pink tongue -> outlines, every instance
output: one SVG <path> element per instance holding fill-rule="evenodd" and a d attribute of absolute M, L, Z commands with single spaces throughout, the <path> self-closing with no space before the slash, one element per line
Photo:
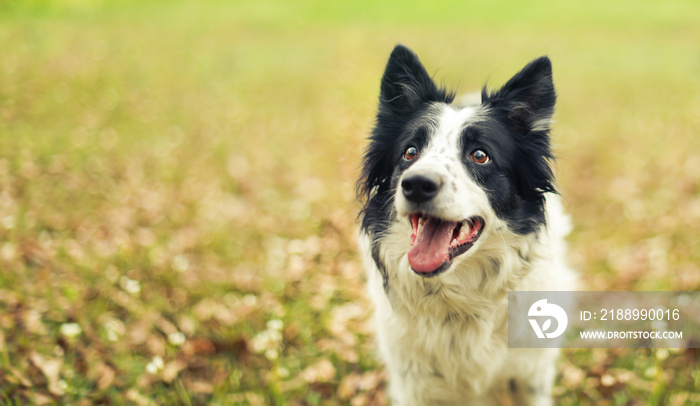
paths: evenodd
<path fill-rule="evenodd" d="M 416 237 L 414 245 L 408 252 L 408 261 L 414 271 L 421 273 L 429 273 L 435 271 L 444 263 L 450 260 L 449 253 L 449 244 L 452 239 L 453 233 L 457 223 L 444 221 L 429 217 L 427 218 L 421 231 Z"/>

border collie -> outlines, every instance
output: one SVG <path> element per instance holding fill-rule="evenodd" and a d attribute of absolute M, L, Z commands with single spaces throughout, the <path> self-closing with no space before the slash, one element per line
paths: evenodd
<path fill-rule="evenodd" d="M 573 290 L 576 278 L 565 262 L 564 238 L 571 226 L 559 203 L 550 163 L 553 159 L 550 147 L 549 132 L 556 97 L 553 85 L 550 59 L 543 57 L 533 60 L 497 91 L 481 90 L 481 104 L 461 106 L 453 102 L 454 94 L 436 85 L 415 54 L 400 44 L 392 52 L 382 79 L 377 117 L 364 158 L 358 193 L 364 204 L 361 214 L 360 245 L 368 275 L 369 292 L 374 303 L 378 349 L 388 371 L 390 396 L 394 405 L 467 405 L 502 404 L 506 398 L 518 405 L 550 405 L 558 349 L 509 349 L 507 341 L 507 291 Z"/>

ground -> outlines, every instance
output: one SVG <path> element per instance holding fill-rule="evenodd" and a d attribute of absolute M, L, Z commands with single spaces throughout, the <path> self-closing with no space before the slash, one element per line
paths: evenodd
<path fill-rule="evenodd" d="M 377 100 L 380 75 L 391 49 L 398 41 L 415 49 L 437 81 L 469 93 L 485 83 L 496 87 L 533 58 L 547 53 L 552 60 L 559 99 L 554 130 L 560 192 L 574 222 L 569 255 L 588 290 L 700 290 L 700 51 L 700 3 L 693 1 L 490 2 L 482 5 L 454 2 L 205 1 L 0 0 L 0 404 L 385 405 L 385 376 L 374 355 L 367 300 L 355 242 L 356 217 L 355 182 Z M 700 405 L 700 353 L 695 350 L 563 350 L 554 394 L 559 405 Z"/>

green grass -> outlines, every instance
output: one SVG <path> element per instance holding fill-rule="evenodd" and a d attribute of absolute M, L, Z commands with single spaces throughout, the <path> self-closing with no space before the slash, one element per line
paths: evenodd
<path fill-rule="evenodd" d="M 547 53 L 553 61 L 559 101 L 554 132 L 560 188 L 576 226 L 570 240 L 571 259 L 589 290 L 696 290 L 700 288 L 700 97 L 700 3 L 693 1 L 490 2 L 482 5 L 469 2 L 185 1 L 0 1 L 0 404 L 287 404 L 291 405 L 384 404 L 385 379 L 373 352 L 368 303 L 363 290 L 364 275 L 356 253 L 354 183 L 376 105 L 379 78 L 391 48 L 399 41 L 414 48 L 438 81 L 472 92 L 486 81 L 496 87 L 532 58 Z M 555 393 L 560 405 L 700 405 L 700 363 L 697 350 L 564 350 Z M 81 332 L 70 337 L 75 322 Z"/>

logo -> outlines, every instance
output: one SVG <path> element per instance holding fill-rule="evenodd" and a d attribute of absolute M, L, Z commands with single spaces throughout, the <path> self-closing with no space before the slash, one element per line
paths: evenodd
<path fill-rule="evenodd" d="M 568 324 L 568 318 L 566 313 L 562 307 L 553 303 L 547 303 L 547 299 L 542 299 L 535 302 L 530 308 L 528 312 L 528 317 L 548 317 L 540 328 L 540 326 L 536 318 L 530 318 L 528 319 L 534 331 L 538 338 L 556 338 L 563 334 Z M 551 332 L 546 332 L 552 328 L 552 317 L 556 320 L 557 324 L 555 330 Z"/>

